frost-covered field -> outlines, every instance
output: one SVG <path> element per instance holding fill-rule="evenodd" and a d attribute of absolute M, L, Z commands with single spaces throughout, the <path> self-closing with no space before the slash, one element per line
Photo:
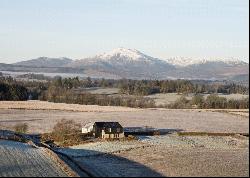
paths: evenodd
<path fill-rule="evenodd" d="M 52 131 L 53 127 L 59 120 L 64 119 L 73 120 L 84 125 L 89 122 L 104 121 L 116 121 L 121 123 L 123 127 L 141 127 L 148 126 L 160 129 L 180 130 L 194 132 L 226 132 L 249 133 L 249 119 L 248 117 L 232 114 L 219 110 L 220 111 L 210 110 L 182 110 L 160 109 L 139 109 L 125 108 L 121 112 L 119 107 L 113 110 L 103 112 L 99 110 L 97 111 L 85 112 L 63 110 L 63 106 L 61 110 L 51 110 L 7 109 L 0 109 L 0 128 L 5 129 L 11 129 L 17 123 L 28 123 L 30 133 L 43 133 Z M 236 110 L 240 113 L 245 113 L 249 110 L 244 111 Z M 71 105 L 68 107 L 77 108 L 78 106 Z M 39 104 L 42 105 L 43 101 Z"/>
<path fill-rule="evenodd" d="M 145 96 L 145 97 L 149 98 L 154 99 L 155 103 L 157 106 L 162 105 L 167 105 L 173 103 L 182 96 L 181 94 L 173 93 L 162 94 L 160 93 L 161 94 L 156 94 Z M 185 98 L 187 98 L 187 99 L 191 100 L 192 97 L 190 96 Z"/>
<path fill-rule="evenodd" d="M 134 149 L 129 151 L 116 154 L 116 156 L 122 157 L 138 163 L 150 168 L 163 175 L 167 177 L 172 176 L 177 177 L 181 176 L 210 177 L 221 177 L 219 176 L 228 177 L 238 177 L 242 176 L 247 177 L 249 176 L 249 152 L 248 148 L 240 149 L 221 149 L 201 148 L 197 147 L 191 148 L 186 148 L 180 147 L 172 148 L 164 146 L 158 146 L 150 147 Z"/>
<path fill-rule="evenodd" d="M 249 150 L 248 152 L 249 142 L 248 137 L 232 137 L 228 136 L 224 137 L 218 136 L 179 136 L 176 134 L 168 134 L 170 135 L 159 136 L 139 137 L 139 141 L 118 141 L 89 143 L 68 148 L 62 149 L 60 151 L 70 156 L 81 165 L 97 175 L 112 176 L 195 176 L 247 176 L 249 172 L 248 166 L 249 166 L 248 160 Z"/>
<path fill-rule="evenodd" d="M 182 94 L 174 93 L 165 93 L 167 94 L 161 93 L 157 93 L 159 94 L 154 94 L 146 96 L 145 97 L 154 99 L 154 100 L 156 103 L 156 105 L 164 105 L 169 104 L 174 102 L 182 96 Z M 119 89 L 117 88 L 88 88 L 84 90 L 93 94 L 100 94 L 111 95 L 115 95 L 119 94 Z M 230 94 L 226 95 L 226 94 L 219 93 L 218 96 L 227 98 L 228 99 L 236 99 L 236 100 L 245 98 L 249 98 L 249 95 L 239 94 Z M 189 100 L 191 100 L 194 94 L 189 94 L 189 95 L 185 97 Z M 210 95 L 208 94 L 203 94 L 204 98 L 205 98 Z"/>
<path fill-rule="evenodd" d="M 140 137 L 138 141 L 115 141 L 111 142 L 103 141 L 70 147 L 59 150 L 72 157 L 82 166 L 100 176 L 169 176 L 245 176 L 249 174 L 248 152 L 249 143 L 248 138 L 224 137 L 192 136 L 178 136 L 176 133 L 163 136 L 147 137 Z M 82 106 L 83 110 L 76 108 L 81 106 L 76 105 L 56 104 L 59 110 L 53 110 L 54 104 L 39 102 L 34 102 L 35 105 L 29 104 L 27 109 L 0 109 L 0 128 L 11 128 L 18 123 L 28 123 L 30 133 L 39 133 L 50 132 L 58 120 L 65 119 L 71 119 L 79 123 L 83 123 L 99 121 L 119 121 L 123 127 L 138 127 L 149 126 L 160 129 L 166 129 L 179 131 L 181 130 L 189 132 L 208 132 L 249 133 L 249 118 L 238 115 L 227 113 L 230 111 L 218 110 L 193 110 L 149 109 L 138 109 L 109 107 L 110 111 L 99 106 Z M 27 102 L 15 104 L 15 102 L 8 107 L 12 108 L 19 107 Z M 91 112 L 87 112 L 88 107 L 94 107 Z M 49 109 L 44 108 L 43 104 L 49 104 Z M 236 110 L 240 113 L 244 113 L 248 110 Z M 33 153 L 29 151 L 27 154 Z M 232 110 L 229 112 L 236 112 Z"/>
<path fill-rule="evenodd" d="M 124 107 L 105 106 L 89 105 L 70 104 L 60 103 L 56 103 L 44 101 L 39 101 L 31 100 L 29 101 L 0 101 L 0 109 L 16 109 L 35 110 L 58 110 L 65 111 L 84 112 L 121 112 L 138 111 L 139 109 Z"/>
<path fill-rule="evenodd" d="M 68 175 L 64 172 L 64 171 L 60 169 L 58 165 L 48 157 L 48 155 L 44 153 L 42 149 L 33 148 L 30 146 L 26 144 L 17 142 L 10 141 L 0 140 L 0 177 L 15 177 L 13 176 L 22 177 L 58 177 L 64 177 Z"/>
<path fill-rule="evenodd" d="M 101 141 L 97 142 L 73 146 L 69 148 L 57 149 L 61 152 L 64 153 L 73 157 L 81 157 L 98 155 L 106 153 L 114 153 L 127 150 L 134 149 L 141 147 L 147 146 L 148 144 L 136 141 Z"/>
<path fill-rule="evenodd" d="M 199 148 L 218 149 L 230 149 L 247 148 L 249 144 L 249 140 L 247 138 L 243 139 L 239 139 L 234 137 L 228 136 L 178 136 L 175 134 L 170 134 L 172 135 L 158 136 L 143 136 L 139 138 L 140 141 L 151 145 L 159 145 L 172 148 L 180 147 L 185 148 Z"/>
<path fill-rule="evenodd" d="M 165 105 L 173 103 L 183 95 L 176 93 L 169 93 L 165 94 L 159 93 L 161 94 L 156 94 L 145 96 L 146 97 L 154 99 L 154 100 L 158 106 L 161 105 Z M 228 99 L 233 99 L 237 100 L 247 98 L 249 98 L 249 95 L 237 94 L 231 94 L 227 95 L 223 94 L 218 94 L 218 96 L 227 98 Z M 193 94 L 189 94 L 189 95 L 185 97 L 189 100 L 191 100 L 193 96 Z M 209 94 L 203 94 L 203 97 L 206 99 Z"/>
<path fill-rule="evenodd" d="M 118 94 L 119 93 L 119 89 L 117 88 L 99 88 L 91 89 L 92 88 L 86 90 L 85 88 L 85 91 L 90 92 L 92 94 L 98 94 L 111 95 Z"/>
<path fill-rule="evenodd" d="M 98 142 L 82 144 L 83 145 L 72 146 L 68 148 L 62 148 L 57 150 L 73 157 L 83 157 L 94 156 L 102 154 L 111 153 L 117 153 L 125 151 L 153 146 L 162 146 L 170 148 L 197 148 L 220 149 L 235 149 L 248 148 L 249 144 L 247 137 L 240 138 L 229 136 L 179 136 L 176 134 L 167 134 L 169 135 L 155 136 L 138 136 L 138 140 L 128 141 L 98 141 Z"/>
<path fill-rule="evenodd" d="M 30 133 L 43 133 L 52 131 L 53 127 L 59 120 L 64 119 L 74 120 L 76 122 L 84 124 L 89 122 L 104 121 L 117 121 L 121 123 L 123 127 L 138 127 L 149 126 L 160 129 L 178 130 L 200 132 L 231 132 L 249 133 L 249 118 L 222 112 L 215 112 L 207 110 L 175 110 L 147 109 L 124 112 L 112 112 L 114 111 L 106 112 L 79 112 L 51 110 L 31 110 L 9 109 L 0 109 L 0 128 L 6 129 L 10 129 L 17 123 L 28 123 Z"/>

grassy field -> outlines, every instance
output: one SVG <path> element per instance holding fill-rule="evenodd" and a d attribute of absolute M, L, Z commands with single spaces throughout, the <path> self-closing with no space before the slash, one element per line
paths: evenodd
<path fill-rule="evenodd" d="M 248 138 L 238 138 L 227 136 L 223 137 L 219 136 L 217 137 L 211 136 L 207 137 L 201 136 L 179 136 L 176 134 L 169 134 L 171 135 L 140 137 L 138 141 L 116 141 L 110 142 L 106 141 L 91 143 L 59 149 L 59 151 L 70 156 L 81 165 L 88 168 L 97 175 L 112 176 L 164 176 L 243 176 L 247 176 L 249 172 L 248 165 L 249 167 L 248 158 L 249 154 L 248 150 L 249 142 Z"/>
<path fill-rule="evenodd" d="M 117 88 L 91 88 L 83 90 L 89 92 L 92 94 L 101 94 L 110 95 L 119 94 L 119 89 Z"/>
<path fill-rule="evenodd" d="M 229 113 L 229 112 L 248 113 L 248 110 L 202 110 L 188 109 L 184 110 L 158 109 L 137 109 L 121 107 L 116 107 L 75 105 L 71 105 L 56 103 L 52 103 L 36 101 L 29 102 L 0 102 L 0 127 L 7 129 L 11 128 L 18 123 L 27 123 L 29 127 L 29 132 L 34 133 L 42 133 L 51 131 L 56 122 L 62 119 L 70 119 L 82 124 L 98 121 L 118 121 L 125 127 L 138 127 L 149 126 L 161 129 L 180 130 L 192 132 L 224 132 L 249 133 L 249 121 L 248 117 Z"/>
<path fill-rule="evenodd" d="M 31 100 L 29 101 L 0 101 L 0 109 L 15 109 L 34 110 L 58 110 L 65 111 L 84 112 L 123 112 L 138 111 L 139 109 L 124 107 L 103 106 L 91 105 L 84 105 L 72 104 L 56 103 L 44 101 L 39 101 Z"/>
<path fill-rule="evenodd" d="M 168 93 L 166 94 L 155 94 L 146 96 L 146 97 L 154 99 L 155 102 L 157 106 L 162 105 L 167 105 L 173 103 L 182 96 L 182 94 L 172 93 Z M 228 99 L 234 99 L 239 100 L 237 99 L 249 98 L 249 95 L 235 94 L 226 95 L 224 94 L 217 94 L 221 97 L 224 97 Z M 191 100 L 193 96 L 193 94 L 188 94 L 190 95 L 186 96 L 186 99 Z M 209 94 L 203 94 L 202 96 L 206 99 Z"/>
<path fill-rule="evenodd" d="M 70 119 L 82 124 L 89 122 L 102 121 L 119 121 L 123 127 L 140 127 L 147 126 L 176 132 L 183 131 L 193 133 L 191 132 L 229 133 L 224 136 L 211 134 L 211 136 L 187 135 L 170 134 L 162 136 L 155 136 L 141 137 L 137 140 L 127 141 L 115 141 L 111 142 L 103 141 L 74 146 L 67 148 L 59 149 L 62 153 L 66 154 L 74 159 L 76 163 L 92 172 L 94 175 L 101 176 L 247 176 L 249 173 L 249 141 L 247 137 L 234 137 L 231 133 L 249 133 L 249 118 L 242 115 L 242 113 L 248 113 L 248 110 L 217 110 L 209 109 L 205 110 L 199 109 L 137 109 L 121 107 L 116 107 L 73 105 L 35 101 L 29 101 L 25 102 L 0 102 L 0 129 L 12 129 L 15 124 L 20 123 L 28 123 L 30 133 L 43 133 L 52 131 L 54 125 L 61 119 Z M 61 176 L 58 172 L 58 167 L 53 168 L 54 164 L 53 161 L 46 157 L 47 170 L 42 173 L 37 170 L 36 166 L 29 165 L 35 163 L 39 166 L 43 166 L 44 152 L 29 147 L 25 144 L 4 142 L 0 142 L 0 163 L 5 164 L 0 166 L 0 176 L 9 175 L 27 175 L 31 174 L 52 175 Z M 14 172 L 4 171 L 7 165 L 15 164 Z M 39 161 L 37 164 L 34 160 L 27 163 L 27 160 L 35 156 Z M 9 153 L 14 153 L 7 157 L 11 160 L 5 161 L 6 157 Z M 21 168 L 25 172 L 18 172 Z M 25 168 L 19 167 L 25 164 Z M 241 115 L 235 114 L 236 113 L 241 113 Z"/>
<path fill-rule="evenodd" d="M 233 150 L 227 149 L 217 149 L 195 148 L 167 148 L 163 146 L 156 146 L 154 147 L 146 147 L 117 154 L 118 155 L 125 158 L 130 160 L 135 161 L 143 165 L 147 166 L 161 174 L 167 177 L 171 177 L 172 176 L 177 177 L 181 176 L 184 177 L 188 176 L 203 177 L 220 177 L 218 176 L 227 177 L 248 177 L 249 173 L 249 153 L 248 149 Z"/>
<path fill-rule="evenodd" d="M 161 93 L 157 93 L 159 94 L 154 94 L 146 96 L 144 97 L 154 99 L 155 102 L 157 106 L 163 105 L 167 105 L 173 103 L 182 96 L 182 94 L 174 93 L 167 93 L 165 94 Z M 117 88 L 88 88 L 83 90 L 84 92 L 88 92 L 92 94 L 97 94 L 110 95 L 110 96 L 114 95 L 119 95 L 119 89 Z M 219 93 L 218 95 L 221 97 L 224 97 L 228 99 L 234 99 L 236 100 L 245 98 L 249 98 L 249 95 L 237 94 L 230 94 L 228 95 Z M 189 95 L 185 97 L 189 100 L 191 100 L 193 96 L 193 94 L 189 94 Z M 206 99 L 209 94 L 203 94 L 204 98 Z"/>

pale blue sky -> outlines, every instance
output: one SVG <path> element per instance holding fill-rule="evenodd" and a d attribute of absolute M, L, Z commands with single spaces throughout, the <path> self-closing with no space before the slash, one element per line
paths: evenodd
<path fill-rule="evenodd" d="M 172 56 L 201 57 L 217 57 L 221 58 L 236 57 L 249 61 L 249 52 L 248 48 L 249 44 L 249 0 L 0 0 L 0 62 L 11 63 L 17 61 L 35 58 L 40 56 L 57 57 L 63 56 L 78 59 L 109 51 L 116 47 L 134 48 L 154 57 L 165 58 Z"/>

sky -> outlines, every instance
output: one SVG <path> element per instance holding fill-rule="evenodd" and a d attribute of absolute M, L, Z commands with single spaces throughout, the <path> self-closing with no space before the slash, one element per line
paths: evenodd
<path fill-rule="evenodd" d="M 0 62 L 7 63 L 13 63 L 17 61 L 32 59 L 42 56 L 53 57 L 68 57 L 74 59 L 80 59 L 102 53 L 120 47 L 136 49 L 148 55 L 164 59 L 175 56 L 180 56 L 198 58 L 239 58 L 249 62 L 249 0 L 35 0 L 0 0 Z"/>

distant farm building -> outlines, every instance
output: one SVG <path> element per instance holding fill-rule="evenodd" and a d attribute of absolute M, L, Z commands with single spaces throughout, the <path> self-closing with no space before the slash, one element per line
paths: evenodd
<path fill-rule="evenodd" d="M 114 139 L 123 138 L 124 136 L 124 131 L 122 126 L 117 122 L 95 122 L 95 124 L 93 126 L 93 134 L 96 138 L 109 139 Z"/>
<path fill-rule="evenodd" d="M 93 131 L 93 123 L 90 122 L 90 123 L 85 124 L 82 128 L 82 132 L 83 134 L 87 134 Z"/>

